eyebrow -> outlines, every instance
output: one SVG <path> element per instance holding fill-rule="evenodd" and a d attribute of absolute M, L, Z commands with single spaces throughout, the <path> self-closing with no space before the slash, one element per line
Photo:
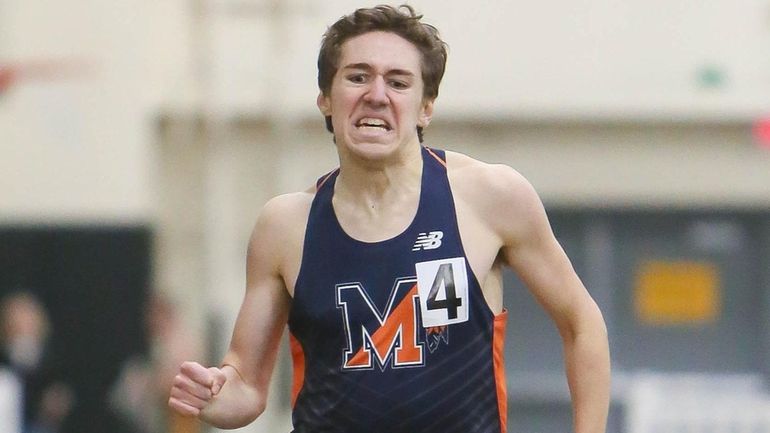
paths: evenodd
<path fill-rule="evenodd" d="M 343 70 L 348 69 L 358 69 L 370 71 L 374 69 L 370 64 L 361 62 L 362 63 L 354 63 L 346 65 L 342 68 Z M 414 76 L 415 74 L 410 71 L 402 69 L 392 69 L 387 71 L 386 75 L 395 75 Z"/>

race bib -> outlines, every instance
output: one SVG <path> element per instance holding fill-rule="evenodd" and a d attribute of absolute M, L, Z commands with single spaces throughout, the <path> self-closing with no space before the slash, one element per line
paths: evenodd
<path fill-rule="evenodd" d="M 458 257 L 417 263 L 415 264 L 420 305 L 421 309 L 423 326 L 427 328 L 465 322 L 468 318 L 469 307 L 468 290 L 468 281 L 466 269 L 466 262 L 464 257 Z"/>

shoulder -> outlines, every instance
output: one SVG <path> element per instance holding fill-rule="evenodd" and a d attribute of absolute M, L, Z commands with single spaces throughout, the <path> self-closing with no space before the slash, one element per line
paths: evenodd
<path fill-rule="evenodd" d="M 295 249 L 302 244 L 306 224 L 315 192 L 315 188 L 304 191 L 279 195 L 270 199 L 262 208 L 257 218 L 250 238 L 249 247 L 250 255 L 261 256 L 260 252 L 269 253 L 270 257 L 280 262 Z"/>
<path fill-rule="evenodd" d="M 464 199 L 468 199 L 481 204 L 485 203 L 501 205 L 506 204 L 514 205 L 515 204 L 522 205 L 534 200 L 539 201 L 539 197 L 530 182 L 521 174 L 513 168 L 504 164 L 495 164 L 484 162 L 456 152 L 447 152 L 447 167 L 453 190 L 462 195 Z"/>
<path fill-rule="evenodd" d="M 269 225 L 290 225 L 307 218 L 315 193 L 315 189 L 309 189 L 304 191 L 282 194 L 274 197 L 267 201 L 263 207 L 257 220 L 257 224 L 261 223 Z"/>
<path fill-rule="evenodd" d="M 461 205 L 467 206 L 492 229 L 504 237 L 516 236 L 516 232 L 527 230 L 527 226 L 544 218 L 544 213 L 542 203 L 534 187 L 523 175 L 508 165 L 487 163 L 460 153 L 447 151 L 447 168 L 455 200 Z"/>

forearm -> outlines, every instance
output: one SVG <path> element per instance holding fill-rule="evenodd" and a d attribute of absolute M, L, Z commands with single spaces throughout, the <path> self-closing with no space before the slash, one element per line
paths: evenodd
<path fill-rule="evenodd" d="M 601 313 L 591 313 L 582 327 L 569 335 L 565 336 L 564 342 L 566 371 L 572 402 L 575 433 L 604 433 L 609 409 L 610 389 L 610 361 L 607 335 Z"/>
<path fill-rule="evenodd" d="M 229 365 L 224 365 L 221 370 L 227 375 L 227 380 L 222 388 L 213 398 L 210 404 L 201 411 L 199 418 L 203 421 L 217 428 L 228 429 L 240 428 L 252 422 L 264 411 L 265 399 L 259 392 L 256 387 L 252 386 L 245 382 L 235 368 Z"/>

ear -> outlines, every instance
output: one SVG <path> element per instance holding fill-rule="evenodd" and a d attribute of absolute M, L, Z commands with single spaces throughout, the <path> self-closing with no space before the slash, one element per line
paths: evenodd
<path fill-rule="evenodd" d="M 324 116 L 331 116 L 331 104 L 329 98 L 322 93 L 324 92 L 319 92 L 317 99 L 317 105 L 319 109 Z"/>
<path fill-rule="evenodd" d="M 434 102 L 435 101 L 431 99 L 423 102 L 418 120 L 418 126 L 422 127 L 424 128 L 428 126 L 432 118 Z"/>

